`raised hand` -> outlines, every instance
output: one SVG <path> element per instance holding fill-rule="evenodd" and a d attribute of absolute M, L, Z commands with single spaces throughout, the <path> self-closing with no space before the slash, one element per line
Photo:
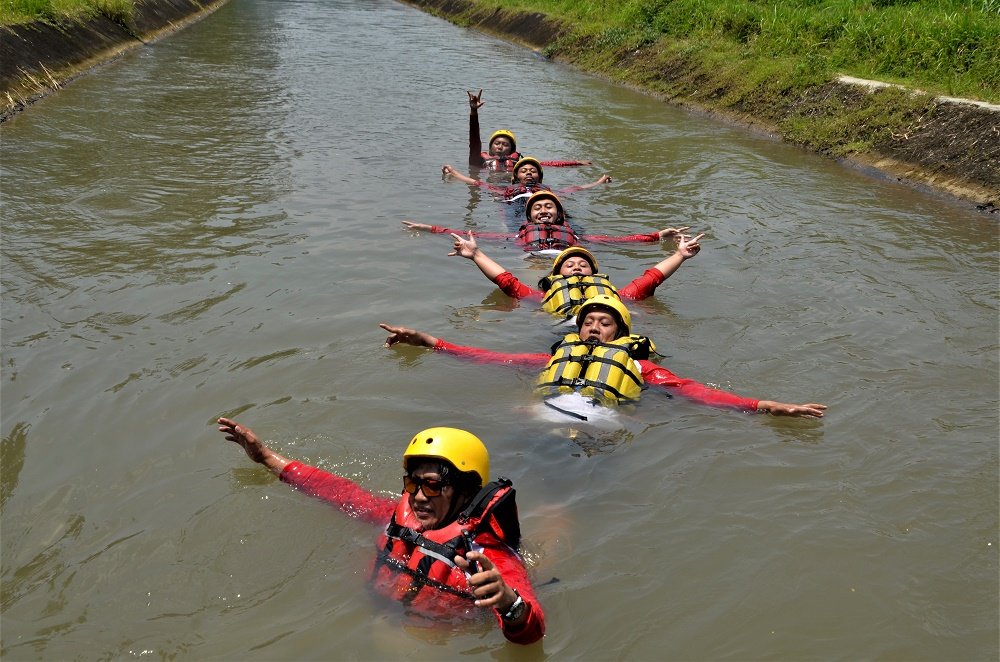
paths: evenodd
<path fill-rule="evenodd" d="M 689 239 L 687 235 L 681 235 L 678 243 L 677 244 L 677 252 L 685 259 L 693 257 L 702 249 L 699 243 L 700 239 L 704 237 L 704 232 L 694 237 Z"/>
<path fill-rule="evenodd" d="M 476 598 L 475 603 L 476 607 L 497 609 L 501 612 L 507 611 L 517 598 L 514 592 L 506 585 L 500 572 L 486 555 L 480 552 L 470 551 L 464 556 L 455 556 L 454 561 L 461 569 L 470 574 L 467 580 L 473 594 Z M 477 573 L 473 567 L 473 563 L 479 564 L 479 569 Z"/>
<path fill-rule="evenodd" d="M 468 240 L 455 233 L 450 234 L 454 238 L 453 251 L 448 254 L 450 256 L 460 256 L 469 259 L 474 259 L 475 255 L 478 250 L 478 245 L 474 238 L 474 234 L 470 230 Z"/>
<path fill-rule="evenodd" d="M 675 243 L 679 243 L 682 238 L 683 238 L 682 233 L 690 228 L 684 225 L 684 227 L 674 228 L 666 228 L 658 232 L 660 240 L 668 239 L 669 240 L 674 240 Z"/>
<path fill-rule="evenodd" d="M 290 460 L 275 452 L 263 443 L 251 429 L 239 424 L 231 419 L 221 417 L 216 421 L 219 425 L 218 429 L 226 435 L 226 439 L 240 445 L 251 460 L 264 465 L 276 475 L 280 475 L 283 470 Z"/>

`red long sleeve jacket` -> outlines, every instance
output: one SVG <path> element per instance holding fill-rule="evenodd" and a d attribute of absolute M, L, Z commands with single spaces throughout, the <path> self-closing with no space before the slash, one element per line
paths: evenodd
<path fill-rule="evenodd" d="M 350 480 L 294 460 L 286 466 L 279 477 L 282 481 L 338 508 L 350 516 L 381 526 L 387 525 L 396 507 L 395 501 L 374 495 Z M 543 637 L 545 626 L 543 612 L 535 595 L 522 560 L 516 553 L 487 531 L 475 535 L 474 541 L 502 575 L 504 582 L 519 593 L 528 606 L 528 615 L 524 622 L 516 628 L 495 615 L 505 637 L 514 643 L 529 644 Z M 433 614 L 455 615 L 465 613 L 475 615 L 479 611 L 468 599 L 442 591 L 419 594 L 424 598 L 410 601 L 409 608 Z M 408 589 L 411 581 L 408 575 L 396 575 L 396 582 L 374 581 L 374 589 L 380 593 L 393 597 L 400 593 L 397 583 L 404 580 Z M 457 589 L 467 589 L 462 572 L 454 572 L 452 576 Z M 378 541 L 379 549 L 384 548 L 386 540 L 384 532 Z M 401 498 L 407 498 L 405 492 Z"/>

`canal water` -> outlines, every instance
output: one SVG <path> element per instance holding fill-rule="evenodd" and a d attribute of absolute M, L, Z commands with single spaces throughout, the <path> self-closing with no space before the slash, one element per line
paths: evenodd
<path fill-rule="evenodd" d="M 2 655 L 7 660 L 118 659 L 826 659 L 995 660 L 998 655 L 997 219 L 571 71 L 524 50 L 387 0 L 237 1 L 197 24 L 87 75 L 2 127 Z M 613 183 L 566 197 L 573 219 L 592 233 L 625 234 L 683 225 L 706 233 L 703 251 L 633 311 L 636 330 L 652 337 L 674 373 L 749 397 L 830 405 L 823 420 L 787 419 L 714 408 L 651 389 L 614 431 L 556 425 L 533 418 L 532 371 L 472 362 L 418 348 L 384 349 L 379 321 L 411 326 L 458 343 L 519 352 L 545 352 L 559 334 L 534 302 L 510 302 L 467 261 L 449 256 L 449 238 L 403 230 L 404 219 L 486 231 L 503 227 L 502 206 L 439 173 L 444 162 L 466 169 L 467 90 L 484 88 L 483 134 L 508 127 L 531 156 L 593 160 L 592 167 L 547 169 L 546 182 L 558 188 L 612 175 Z M 438 423 L 468 428 L 488 442 L 494 471 L 516 483 L 528 563 L 549 624 L 543 644 L 527 649 L 506 642 L 492 623 L 417 625 L 367 592 L 366 570 L 377 531 L 279 483 L 215 430 L 218 415 L 236 416 L 284 454 L 339 472 L 388 497 L 399 492 L 401 449 L 415 431 Z M 594 245 L 603 269 L 622 284 L 669 253 L 665 244 Z M 546 270 L 509 243 L 481 241 L 484 250 L 529 284 Z"/>

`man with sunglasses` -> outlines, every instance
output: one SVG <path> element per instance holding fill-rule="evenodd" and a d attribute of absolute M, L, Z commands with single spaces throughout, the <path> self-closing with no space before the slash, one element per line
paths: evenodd
<path fill-rule="evenodd" d="M 375 591 L 404 603 L 408 608 L 430 615 L 451 616 L 480 614 L 473 607 L 493 610 L 505 637 L 514 643 L 531 644 L 544 635 L 544 614 L 534 594 L 523 561 L 516 550 L 521 539 L 513 488 L 507 479 L 489 482 L 489 455 L 482 441 L 465 430 L 443 427 L 430 428 L 415 435 L 403 453 L 404 489 L 398 502 L 374 495 L 350 480 L 284 457 L 269 448 L 248 428 L 228 418 L 218 418 L 219 430 L 242 447 L 250 459 L 264 466 L 292 486 L 335 505 L 349 515 L 387 527 L 380 540 L 371 575 Z"/>

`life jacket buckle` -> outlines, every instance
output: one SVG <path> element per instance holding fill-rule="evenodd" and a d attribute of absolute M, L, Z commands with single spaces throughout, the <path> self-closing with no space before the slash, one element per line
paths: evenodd
<path fill-rule="evenodd" d="M 415 544 L 419 542 L 420 535 L 412 529 L 405 527 L 399 532 L 398 538 L 403 541 L 408 543 Z"/>

